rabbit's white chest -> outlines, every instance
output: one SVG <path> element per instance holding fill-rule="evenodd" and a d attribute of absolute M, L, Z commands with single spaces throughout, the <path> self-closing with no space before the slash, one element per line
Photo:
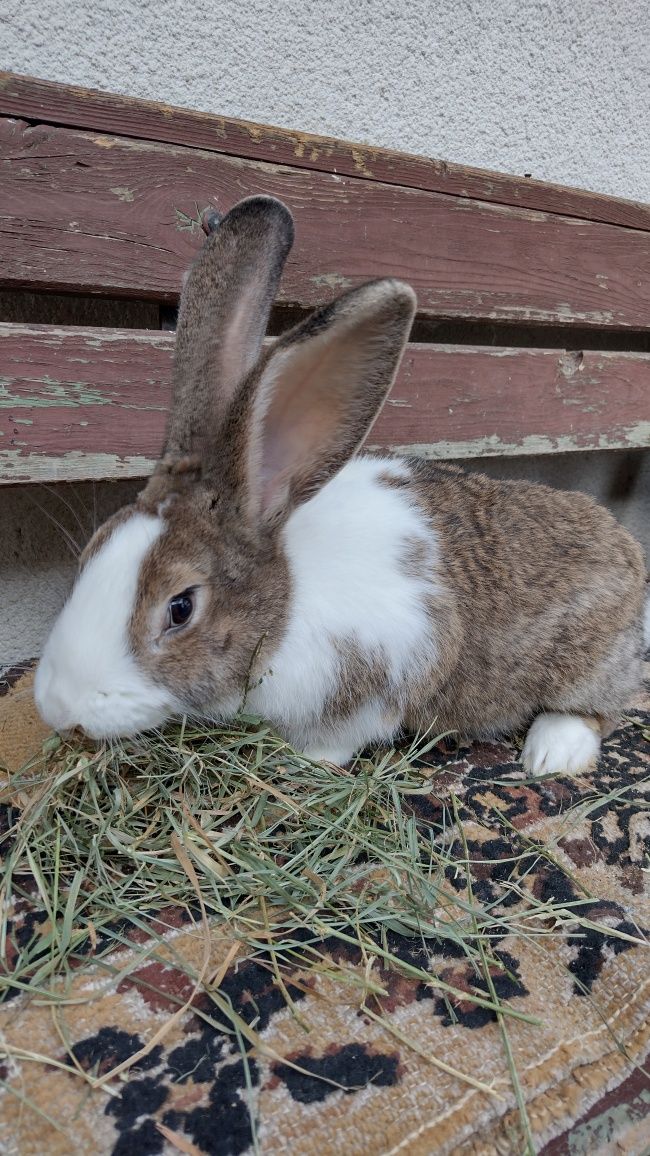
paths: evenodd
<path fill-rule="evenodd" d="M 410 489 L 393 483 L 409 477 L 407 464 L 389 459 L 359 457 L 354 459 L 313 498 L 290 517 L 285 530 L 285 545 L 292 581 L 289 624 L 284 639 L 248 700 L 249 708 L 271 720 L 297 746 L 327 753 L 392 736 L 401 723 L 400 694 L 412 665 L 434 662 L 437 648 L 429 612 L 430 600 L 440 589 L 437 577 L 439 550 L 434 531 L 414 501 Z M 369 663 L 382 663 L 392 692 L 390 702 L 379 701 L 370 689 L 366 698 L 355 688 L 356 708 L 333 722 L 327 708 L 337 694 L 342 674 L 342 655 L 348 646 Z M 416 549 L 424 564 L 417 570 L 407 564 Z"/>

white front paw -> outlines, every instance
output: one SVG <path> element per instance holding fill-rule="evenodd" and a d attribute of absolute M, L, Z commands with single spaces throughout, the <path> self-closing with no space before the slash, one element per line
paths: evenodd
<path fill-rule="evenodd" d="M 538 715 L 529 729 L 522 752 L 522 762 L 528 774 L 533 776 L 551 774 L 576 774 L 594 764 L 597 760 L 600 748 L 600 738 L 584 719 L 575 715 L 556 713 Z"/>

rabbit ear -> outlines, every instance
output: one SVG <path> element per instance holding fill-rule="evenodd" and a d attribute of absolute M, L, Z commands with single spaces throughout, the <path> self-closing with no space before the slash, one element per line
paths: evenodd
<path fill-rule="evenodd" d="M 209 235 L 183 286 L 175 346 L 172 405 L 168 423 L 164 455 L 168 462 L 188 457 L 202 460 L 219 437 L 221 423 L 235 393 L 258 359 L 282 269 L 293 241 L 293 220 L 288 210 L 279 200 L 257 195 L 239 203 L 219 222 L 215 212 L 204 214 L 204 227 Z"/>
<path fill-rule="evenodd" d="M 221 479 L 239 494 L 238 506 L 256 526 L 281 523 L 295 505 L 308 499 L 348 461 L 367 434 L 393 382 L 414 315 L 416 299 L 411 287 L 395 280 L 381 280 L 354 290 L 306 320 L 275 343 L 237 402 L 224 433 L 227 457 L 222 462 Z"/>

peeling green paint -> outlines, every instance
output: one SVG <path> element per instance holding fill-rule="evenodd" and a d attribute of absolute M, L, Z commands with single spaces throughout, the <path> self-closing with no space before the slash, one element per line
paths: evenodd
<path fill-rule="evenodd" d="M 42 409 L 54 407 L 67 407 L 76 408 L 96 405 L 101 406 L 114 404 L 114 399 L 82 382 L 56 382 L 46 378 L 33 380 L 34 388 L 42 384 L 43 390 L 30 395 L 10 393 L 11 379 L 0 378 L 0 410 L 19 408 Z"/>
<path fill-rule="evenodd" d="M 34 385 L 41 384 L 45 387 L 41 392 L 30 394 L 10 392 L 11 379 L 0 378 L 0 411 L 25 408 L 29 409 L 68 408 L 82 409 L 93 406 L 113 406 L 122 409 L 144 412 L 164 412 L 167 407 L 163 404 L 146 404 L 136 401 L 128 401 L 89 386 L 85 383 L 77 382 L 58 382 L 42 379 L 31 379 Z"/>
<path fill-rule="evenodd" d="M 392 452 L 436 460 L 506 456 L 531 456 L 602 449 L 629 448 L 650 448 L 650 421 L 642 421 L 630 426 L 622 426 L 606 434 L 581 435 L 575 436 L 570 434 L 553 437 L 540 434 L 524 436 L 519 442 L 507 442 L 495 434 L 470 440 L 444 441 L 390 446 Z M 368 443 L 367 450 L 380 450 L 387 447 Z"/>
<path fill-rule="evenodd" d="M 202 229 L 202 221 L 203 215 L 210 206 L 199 207 L 199 203 L 194 201 L 195 208 L 194 215 L 189 214 L 175 206 L 174 211 L 176 218 L 175 222 L 176 228 L 182 231 L 187 230 L 200 233 Z"/>
<path fill-rule="evenodd" d="M 144 456 L 132 455 L 124 457 L 108 453 L 86 453 L 76 450 L 56 457 L 45 454 L 25 453 L 18 449 L 4 450 L 0 459 L 0 485 L 25 481 L 40 482 L 142 478 L 149 476 L 153 469 L 154 461 Z"/>
<path fill-rule="evenodd" d="M 312 284 L 318 287 L 333 291 L 341 291 L 346 290 L 352 287 L 353 283 L 349 278 L 337 273 L 332 272 L 316 275 L 310 278 Z"/>
<path fill-rule="evenodd" d="M 108 190 L 118 197 L 121 201 L 129 203 L 133 202 L 135 194 L 132 190 L 126 187 L 121 187 L 112 187 Z"/>
<path fill-rule="evenodd" d="M 137 333 L 133 331 L 128 331 L 128 343 L 144 344 L 155 349 L 172 350 L 174 343 L 174 333 L 151 334 L 147 333 Z M 84 345 L 90 349 L 102 349 L 110 343 L 115 342 L 119 345 L 124 345 L 125 338 L 123 330 L 117 329 L 113 331 L 103 331 L 99 334 L 83 334 Z"/>

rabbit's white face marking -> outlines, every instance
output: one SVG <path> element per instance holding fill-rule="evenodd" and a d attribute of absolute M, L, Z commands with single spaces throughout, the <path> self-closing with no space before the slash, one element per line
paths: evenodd
<path fill-rule="evenodd" d="M 386 484 L 384 478 L 409 478 L 408 466 L 390 459 L 359 457 L 349 462 L 322 490 L 292 513 L 284 530 L 284 543 L 292 580 L 290 620 L 285 638 L 269 662 L 270 672 L 248 696 L 249 708 L 272 719 L 298 746 L 354 749 L 369 741 L 392 738 L 401 720 L 399 708 L 387 718 L 384 704 L 370 704 L 342 726 L 346 734 L 323 736 L 320 720 L 324 704 L 337 687 L 340 658 L 336 643 L 350 640 L 371 659 L 381 654 L 397 704 L 408 672 L 436 662 L 438 642 L 432 631 L 426 599 L 442 591 L 437 576 L 440 549 L 432 528 L 407 491 Z M 414 542 L 420 544 L 427 561 L 426 578 L 405 574 L 404 559 Z"/>
<path fill-rule="evenodd" d="M 169 694 L 154 684 L 138 667 L 131 653 L 128 634 L 142 562 L 164 529 L 164 521 L 159 517 L 135 513 L 117 526 L 80 573 L 70 596 L 52 630 L 37 670 L 34 689 L 36 703 L 44 720 L 55 729 L 63 731 L 79 725 L 92 738 L 131 734 L 160 724 L 173 709 Z"/>

